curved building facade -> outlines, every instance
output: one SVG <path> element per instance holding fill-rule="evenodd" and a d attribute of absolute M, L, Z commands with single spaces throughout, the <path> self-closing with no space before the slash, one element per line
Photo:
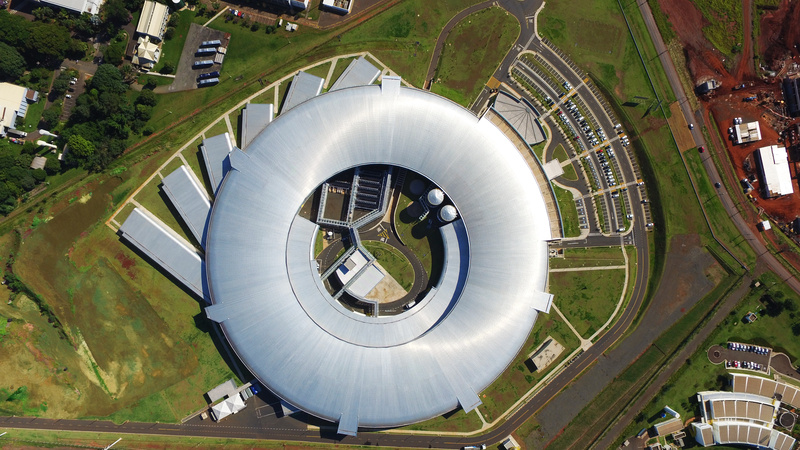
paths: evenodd
<path fill-rule="evenodd" d="M 237 356 L 264 385 L 287 402 L 311 414 L 338 423 L 341 434 L 355 434 L 359 427 L 393 427 L 421 421 L 461 407 L 468 411 L 481 404 L 478 394 L 503 372 L 527 339 L 539 311 L 548 310 L 551 296 L 544 292 L 547 279 L 549 219 L 540 187 L 512 142 L 492 123 L 443 98 L 422 90 L 372 85 L 333 91 L 302 103 L 273 121 L 244 151 L 235 150 L 230 156 L 231 167 L 214 201 L 206 245 L 206 275 L 212 305 L 207 308 L 208 317 L 218 322 Z M 396 316 L 370 317 L 346 309 L 324 289 L 314 258 L 314 241 L 320 227 L 297 214 L 309 195 L 331 176 L 354 167 L 377 164 L 401 167 L 422 174 L 442 189 L 459 213 L 455 220 L 441 227 L 445 254 L 440 280 L 414 308 Z"/>

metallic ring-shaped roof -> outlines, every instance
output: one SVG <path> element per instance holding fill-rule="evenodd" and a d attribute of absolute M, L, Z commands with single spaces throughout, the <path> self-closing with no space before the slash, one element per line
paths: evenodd
<path fill-rule="evenodd" d="M 512 142 L 490 122 L 435 94 L 410 88 L 390 89 L 372 85 L 329 92 L 299 105 L 276 119 L 244 151 L 231 154 L 231 169 L 217 195 L 210 222 L 206 249 L 207 275 L 213 307 L 226 310 L 220 325 L 236 354 L 265 386 L 289 403 L 321 418 L 364 427 L 391 427 L 417 422 L 462 407 L 468 410 L 479 404 L 478 395 L 508 366 L 530 333 L 546 285 L 549 221 L 540 187 Z M 316 225 L 296 215 L 308 195 L 328 178 L 350 168 L 368 164 L 385 164 L 408 168 L 435 182 L 458 209 L 459 219 L 442 227 L 446 257 L 441 282 L 421 304 L 404 314 L 374 321 L 336 307 L 322 286 L 312 257 Z"/>

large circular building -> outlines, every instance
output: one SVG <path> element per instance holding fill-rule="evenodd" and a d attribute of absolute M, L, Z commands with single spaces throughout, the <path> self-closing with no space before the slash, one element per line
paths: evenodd
<path fill-rule="evenodd" d="M 439 96 L 393 83 L 392 87 L 373 85 L 344 89 L 322 95 L 297 106 L 275 119 L 245 150 L 230 154 L 231 167 L 214 201 L 206 248 L 206 274 L 211 302 L 209 317 L 218 321 L 235 353 L 260 381 L 283 400 L 311 414 L 338 423 L 341 434 L 354 434 L 359 427 L 393 427 L 421 421 L 461 407 L 468 411 L 480 404 L 478 394 L 503 372 L 524 343 L 539 312 L 549 305 L 550 295 L 545 293 L 550 225 L 541 189 L 513 143 L 492 123 Z M 319 225 L 298 214 L 301 207 L 320 185 L 338 173 L 366 165 L 380 165 L 413 171 L 432 181 L 452 205 L 444 214 L 453 221 L 438 225 L 444 245 L 441 274 L 435 284 L 414 307 L 394 316 L 367 316 L 345 308 L 324 287 L 313 253 Z"/>

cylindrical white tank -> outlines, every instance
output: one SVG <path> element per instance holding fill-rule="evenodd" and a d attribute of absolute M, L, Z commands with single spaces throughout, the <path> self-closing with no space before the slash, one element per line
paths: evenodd
<path fill-rule="evenodd" d="M 450 222 L 456 219 L 458 215 L 456 208 L 452 205 L 446 205 L 440 209 L 439 214 L 439 219 L 443 222 Z"/>
<path fill-rule="evenodd" d="M 428 192 L 427 199 L 429 205 L 434 207 L 440 205 L 444 200 L 444 193 L 439 189 L 433 189 Z"/>

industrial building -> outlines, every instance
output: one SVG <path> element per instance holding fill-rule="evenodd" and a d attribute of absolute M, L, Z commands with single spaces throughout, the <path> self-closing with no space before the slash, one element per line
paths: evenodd
<path fill-rule="evenodd" d="M 246 149 L 231 153 L 231 169 L 217 195 L 207 241 L 208 282 L 213 305 L 206 309 L 208 317 L 219 322 L 236 353 L 263 384 L 288 403 L 319 417 L 339 423 L 338 433 L 354 435 L 359 427 L 392 427 L 424 420 L 460 407 L 469 412 L 481 403 L 478 395 L 504 370 L 526 339 L 539 311 L 547 310 L 553 296 L 544 292 L 547 274 L 547 244 L 550 228 L 542 191 L 511 141 L 492 123 L 433 93 L 400 87 L 400 80 L 385 76 L 384 84 L 339 90 L 302 103 L 269 125 Z M 442 226 L 447 265 L 439 283 L 413 310 L 392 317 L 371 317 L 355 314 L 330 297 L 322 286 L 311 251 L 319 226 L 297 215 L 299 205 L 328 178 L 348 168 L 375 163 L 400 166 L 425 174 L 436 183 L 458 209 L 459 219 Z M 343 116 L 352 119 L 344 122 L 330 118 Z M 263 344 L 280 341 L 280 347 Z"/>
<path fill-rule="evenodd" d="M 696 441 L 702 446 L 723 445 L 727 444 L 752 446 L 777 450 L 791 450 L 795 444 L 795 438 L 774 428 L 776 420 L 780 413 L 781 400 L 745 392 L 706 391 L 697 393 L 697 399 L 700 406 L 701 421 L 692 423 Z"/>
<path fill-rule="evenodd" d="M 777 145 L 772 145 L 756 150 L 755 154 L 761 178 L 761 184 L 765 197 L 769 198 L 792 194 L 794 191 L 788 161 L 788 155 L 785 147 L 781 147 Z"/>
<path fill-rule="evenodd" d="M 120 235 L 209 305 L 205 310 L 208 318 L 218 323 L 233 351 L 260 383 L 279 397 L 288 410 L 298 410 L 338 424 L 338 434 L 355 435 L 359 428 L 395 427 L 421 421 L 461 408 L 468 413 L 482 403 L 478 394 L 501 374 L 524 344 L 539 313 L 549 311 L 553 296 L 547 293 L 548 247 L 552 234 L 543 179 L 539 182 L 510 138 L 488 116 L 478 117 L 460 106 L 431 92 L 403 87 L 398 77 L 384 77 L 381 85 L 351 87 L 319 95 L 316 88 L 273 121 L 254 120 L 242 150 L 236 148 L 227 133 L 204 140 L 201 148 L 214 205 L 206 215 L 208 194 L 199 191 L 196 180 L 182 168 L 166 177 L 162 187 L 201 246 L 197 248 L 145 211 L 135 208 L 120 229 Z M 297 213 L 327 180 L 341 172 L 362 170 L 364 166 L 388 168 L 371 178 L 391 187 L 391 170 L 401 168 L 424 175 L 432 183 L 422 193 L 434 212 L 429 219 L 442 236 L 442 273 L 413 307 L 391 316 L 361 314 L 345 307 L 326 290 L 313 250 L 321 225 Z M 371 283 L 376 278 L 364 271 L 370 262 L 356 261 L 344 268 L 365 273 L 353 279 Z M 244 406 L 232 397 L 213 414 L 217 417 L 232 413 Z M 373 209 L 383 212 L 387 193 L 375 186 Z M 355 226 L 362 218 L 347 216 L 344 226 Z M 364 200 L 353 193 L 353 202 Z"/>
<path fill-rule="evenodd" d="M 373 65 L 362 56 L 352 61 L 330 89 L 330 91 L 334 91 L 345 88 L 372 84 L 377 80 L 381 73 L 381 71 Z"/>
<path fill-rule="evenodd" d="M 273 104 L 260 104 L 248 103 L 242 111 L 242 125 L 241 144 L 243 149 L 247 148 L 252 140 L 271 123 L 274 116 L 274 109 Z"/>
<path fill-rule="evenodd" d="M 281 111 L 282 114 L 303 102 L 319 95 L 322 91 L 325 79 L 307 73 L 300 70 L 293 78 L 285 98 Z"/>
<path fill-rule="evenodd" d="M 159 44 L 151 40 L 150 36 L 144 36 L 138 38 L 135 50 L 131 61 L 133 65 L 139 66 L 147 70 L 152 70 L 159 60 L 161 55 L 161 49 Z"/>
<path fill-rule="evenodd" d="M 352 9 L 353 3 L 354 0 L 322 0 L 321 5 L 320 4 L 321 9 L 327 10 L 338 14 L 345 15 L 349 13 Z"/>
<path fill-rule="evenodd" d="M 103 3 L 103 0 L 36 0 L 39 2 L 60 8 L 66 9 L 80 14 L 87 13 L 92 15 L 96 15 L 98 14 Z"/>
<path fill-rule="evenodd" d="M 146 36 L 156 42 L 162 41 L 167 26 L 169 15 L 168 7 L 165 4 L 156 2 L 152 0 L 145 0 L 136 30 L 136 34 L 142 37 Z"/>
<path fill-rule="evenodd" d="M 785 78 L 782 83 L 782 88 L 785 102 L 788 114 L 793 117 L 796 117 L 800 115 L 800 89 L 798 89 L 798 78 Z"/>
<path fill-rule="evenodd" d="M 504 91 L 500 91 L 497 96 L 494 104 L 492 108 L 508 122 L 523 138 L 530 145 L 534 145 L 543 142 L 545 138 L 544 132 L 542 127 L 538 120 L 538 110 L 526 100 L 517 98 L 510 94 Z"/>
<path fill-rule="evenodd" d="M 4 137 L 9 129 L 15 129 L 17 118 L 21 119 L 26 116 L 29 103 L 35 103 L 38 99 L 38 92 L 29 88 L 8 83 L 0 83 L 0 137 Z"/>
<path fill-rule="evenodd" d="M 738 144 L 750 143 L 758 141 L 762 138 L 759 124 L 756 120 L 755 122 L 743 123 L 734 125 L 735 141 Z"/>

